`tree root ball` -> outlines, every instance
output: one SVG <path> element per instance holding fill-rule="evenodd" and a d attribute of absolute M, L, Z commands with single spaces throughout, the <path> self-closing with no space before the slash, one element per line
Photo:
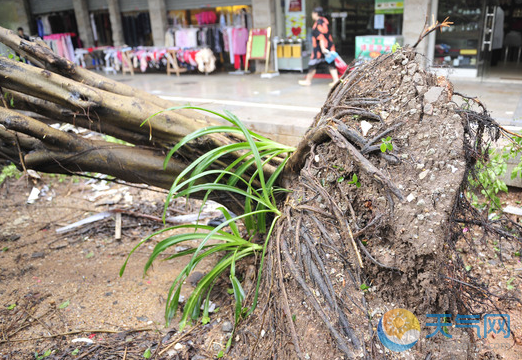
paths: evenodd
<path fill-rule="evenodd" d="M 449 82 L 423 70 L 417 54 L 412 49 L 404 49 L 360 66 L 343 76 L 339 84 L 331 91 L 325 104 L 289 163 L 293 175 L 285 178 L 285 186 L 291 190 L 283 207 L 283 214 L 272 237 L 262 280 L 261 300 L 255 312 L 238 331 L 237 341 L 230 354 L 233 358 L 282 359 L 387 359 L 394 358 L 423 359 L 427 357 L 461 359 L 473 358 L 473 339 L 465 329 L 451 329 L 452 340 L 440 333 L 431 338 L 425 338 L 436 329 L 424 324 L 438 321 L 425 315 L 434 314 L 470 314 L 461 285 L 451 279 L 464 278 L 460 269 L 453 265 L 452 235 L 455 230 L 455 220 L 463 194 L 463 184 L 474 161 L 470 155 L 477 127 L 470 123 L 470 117 L 452 102 L 453 90 Z M 421 324 L 417 345 L 401 353 L 388 351 L 379 340 L 376 331 L 382 315 L 393 309 L 406 309 L 413 313 Z M 403 326 L 396 335 L 399 339 L 408 328 Z"/>

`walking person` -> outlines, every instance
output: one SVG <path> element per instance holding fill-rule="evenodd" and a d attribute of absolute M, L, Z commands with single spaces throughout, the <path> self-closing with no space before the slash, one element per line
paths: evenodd
<path fill-rule="evenodd" d="M 316 73 L 318 67 L 327 66 L 333 80 L 329 85 L 332 86 L 339 80 L 338 73 L 334 63 L 330 63 L 326 62 L 325 57 L 330 51 L 335 51 L 335 47 L 329 27 L 329 21 L 323 16 L 323 7 L 315 7 L 312 13 L 312 19 L 314 20 L 314 24 L 312 28 L 312 51 L 309 63 L 309 69 L 305 80 L 300 80 L 298 85 L 306 86 L 310 86 L 313 78 Z"/>

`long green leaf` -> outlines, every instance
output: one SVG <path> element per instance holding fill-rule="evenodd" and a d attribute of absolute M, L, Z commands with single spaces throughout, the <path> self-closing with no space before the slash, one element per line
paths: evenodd
<path fill-rule="evenodd" d="M 212 127 L 207 127 L 196 131 L 186 136 L 179 141 L 168 153 L 165 160 L 163 165 L 165 170 L 167 166 L 174 153 L 189 142 L 198 138 L 215 133 L 237 133 L 242 134 L 241 130 L 236 127 L 230 126 L 210 126 Z"/>

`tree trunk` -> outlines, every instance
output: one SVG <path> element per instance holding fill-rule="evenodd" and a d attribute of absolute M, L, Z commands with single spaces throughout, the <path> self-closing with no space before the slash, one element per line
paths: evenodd
<path fill-rule="evenodd" d="M 163 170 L 163 161 L 167 151 L 184 137 L 199 129 L 220 124 L 216 120 L 193 110 L 179 109 L 161 112 L 175 105 L 158 97 L 111 80 L 77 66 L 73 63 L 56 55 L 43 44 L 24 40 L 8 30 L 0 28 L 0 41 L 41 67 L 36 67 L 5 57 L 0 57 L 0 85 L 4 107 L 0 109 L 0 156 L 17 164 L 20 169 L 25 168 L 41 171 L 71 174 L 91 171 L 104 173 L 126 181 L 143 183 L 168 189 L 176 176 L 203 153 L 209 150 L 245 140 L 240 136 L 220 133 L 210 134 L 184 146 Z M 92 141 L 53 129 L 46 124 L 65 122 L 117 138 L 136 146 L 119 145 L 102 140 Z M 233 194 L 216 194 L 214 199 L 238 213 L 242 211 L 241 202 Z M 273 162 L 264 168 L 267 175 L 274 171 Z M 24 115 L 13 110 L 24 110 Z M 282 159 L 274 159 L 277 164 Z"/>
<path fill-rule="evenodd" d="M 497 129 L 486 115 L 456 109 L 451 84 L 423 71 L 413 49 L 403 49 L 365 64 L 346 74 L 332 90 L 320 113 L 290 159 L 282 177 L 283 186 L 292 190 L 281 204 L 282 216 L 269 243 L 268 256 L 262 277 L 261 298 L 256 310 L 241 326 L 230 354 L 231 358 L 282 359 L 386 359 L 400 357 L 385 349 L 375 333 L 382 315 L 391 309 L 404 308 L 415 314 L 422 325 L 433 321 L 427 314 L 472 314 L 488 296 L 467 273 L 455 248 L 462 235 L 461 223 L 477 216 L 467 202 L 465 194 L 467 179 L 482 149 L 484 128 Z M 179 110 L 161 113 L 142 126 L 145 119 L 172 105 L 156 97 L 101 77 L 56 56 L 44 46 L 22 40 L 8 30 L 0 29 L 0 40 L 42 67 L 33 67 L 4 57 L 0 57 L 0 85 L 5 106 L 0 111 L 0 156 L 27 168 L 48 172 L 73 173 L 89 171 L 101 172 L 125 180 L 169 188 L 175 176 L 205 151 L 243 140 L 238 136 L 211 134 L 182 148 L 163 171 L 164 152 L 189 133 L 216 122 L 193 111 Z M 454 340 L 448 343 L 442 333 L 430 339 L 425 337 L 435 329 L 421 327 L 417 345 L 401 355 L 414 359 L 477 358 L 471 348 L 474 340 L 467 332 L 450 329 Z M 70 123 L 127 141 L 135 147 L 87 139 L 49 127 L 47 121 Z M 226 193 L 214 199 L 237 212 L 241 212 L 240 201 Z M 266 165 L 266 174 L 274 173 L 274 165 Z M 470 344 L 470 349 L 457 348 L 461 343 Z"/>

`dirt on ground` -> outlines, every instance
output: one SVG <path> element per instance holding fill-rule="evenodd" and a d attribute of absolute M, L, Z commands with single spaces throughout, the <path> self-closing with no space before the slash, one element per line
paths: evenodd
<path fill-rule="evenodd" d="M 143 354 L 150 348 L 157 359 L 186 359 L 192 346 L 185 341 L 174 347 L 177 334 L 177 317 L 168 328 L 164 320 L 165 300 L 172 282 L 189 260 L 184 258 L 161 261 L 169 255 L 185 249 L 172 249 L 161 257 L 144 277 L 143 267 L 155 244 L 173 232 L 167 232 L 145 244 L 132 255 L 123 277 L 118 276 L 120 269 L 131 250 L 147 236 L 163 227 L 161 219 L 166 194 L 163 190 L 152 188 L 137 188 L 105 181 L 73 177 L 42 175 L 42 179 L 12 178 L 5 181 L 0 188 L 0 322 L 0 359 L 36 359 L 50 352 L 45 359 L 144 359 Z M 170 206 L 167 216 L 171 217 L 198 213 L 200 202 L 177 200 Z M 182 295 L 186 297 L 197 282 L 199 276 L 207 271 L 216 258 L 210 258 L 202 263 L 183 288 Z M 61 228 L 96 214 L 108 213 L 108 217 L 64 232 L 56 232 Z M 202 355 L 208 351 L 208 359 L 219 352 L 223 344 L 217 343 L 213 349 L 197 348 Z M 115 239 L 117 213 L 121 214 L 121 239 Z M 32 188 L 40 189 L 40 194 L 33 203 L 27 204 Z M 219 216 L 214 207 L 204 209 L 207 219 Z M 213 325 L 224 322 L 217 313 L 213 318 Z M 169 349 L 158 355 L 170 345 Z"/>
<path fill-rule="evenodd" d="M 170 327 L 165 327 L 164 313 L 165 299 L 172 282 L 189 259 L 158 261 L 144 278 L 143 267 L 157 239 L 137 250 L 131 258 L 123 277 L 118 276 L 120 269 L 129 253 L 143 238 L 163 227 L 162 223 L 146 216 L 161 218 L 166 193 L 158 189 L 141 189 L 104 181 L 73 177 L 42 175 L 42 180 L 10 178 L 0 187 L 0 248 L 0 353 L 1 359 L 36 359 L 50 351 L 49 359 L 144 359 L 143 354 L 150 348 L 157 359 L 213 359 L 223 349 L 230 333 L 230 319 L 218 312 L 211 316 L 212 322 L 208 325 L 200 339 L 177 333 L 176 318 Z M 522 264 L 514 246 L 505 242 L 500 262 L 497 243 L 481 236 L 477 228 L 474 238 L 478 253 L 471 251 L 466 243 L 460 244 L 463 258 L 473 274 L 489 284 L 495 293 L 519 296 L 522 277 Z M 511 329 L 513 336 L 508 339 L 490 336 L 485 340 L 477 340 L 475 346 L 483 353 L 494 350 L 505 359 L 520 360 L 522 331 L 522 308 L 519 303 L 498 299 L 495 304 L 511 316 Z M 57 229 L 88 217 L 109 210 L 118 210 L 122 215 L 122 235 L 120 240 L 115 239 L 116 211 L 105 219 L 77 227 L 69 232 L 57 233 Z M 200 203 L 179 200 L 169 210 L 169 216 L 196 213 Z M 508 195 L 500 195 L 504 204 L 520 206 L 522 191 L 512 188 Z M 380 252 L 376 243 L 371 245 L 372 253 L 389 254 L 381 259 L 393 267 L 393 251 Z M 339 175 L 348 175 L 349 169 L 326 153 L 324 159 L 341 168 Z M 41 190 L 39 197 L 30 205 L 27 201 L 33 186 Z M 188 282 L 183 291 L 186 297 L 195 283 Z M 232 302 L 230 295 L 225 295 L 217 305 L 226 306 L 227 298 Z M 211 264 L 211 260 L 197 271 L 204 273 Z M 377 291 L 378 283 L 369 283 L 371 292 Z M 314 332 L 314 326 L 305 326 L 301 331 Z M 370 205 L 361 200 L 360 212 Z M 340 181 L 334 186 L 352 186 Z"/>

